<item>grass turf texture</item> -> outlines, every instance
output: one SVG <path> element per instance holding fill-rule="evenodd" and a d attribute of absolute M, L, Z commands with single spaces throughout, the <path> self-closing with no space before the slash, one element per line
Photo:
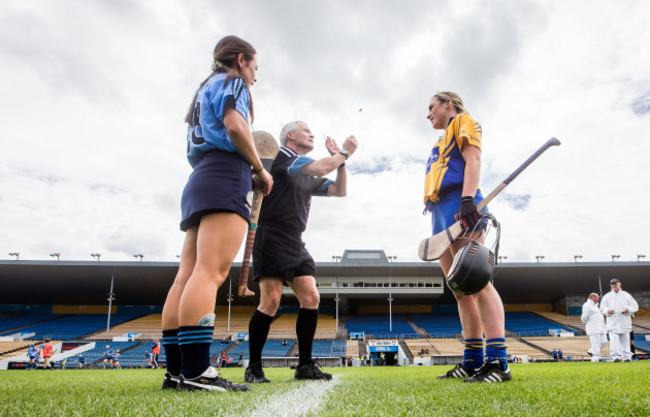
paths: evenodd
<path fill-rule="evenodd" d="M 315 390 L 327 389 L 323 384 L 332 384 L 331 389 L 323 394 L 322 401 L 310 408 L 306 415 L 326 415 L 331 416 L 367 415 L 384 416 L 388 415 L 563 416 L 650 416 L 650 360 L 630 363 L 548 363 L 511 365 L 514 380 L 503 384 L 466 384 L 458 380 L 437 380 L 435 376 L 449 370 L 448 366 L 353 368 L 327 368 L 336 377 L 332 383 L 293 382 L 293 371 L 286 368 L 264 368 L 272 383 L 254 385 L 251 392 L 223 393 L 161 391 L 160 387 L 164 370 L 81 370 L 49 371 L 0 371 L 0 416 L 117 416 L 264 415 L 269 412 L 269 404 L 275 404 L 274 414 L 296 415 L 296 406 L 305 400 L 303 393 L 316 384 Z M 226 369 L 221 374 L 235 382 L 243 382 L 243 369 Z"/>

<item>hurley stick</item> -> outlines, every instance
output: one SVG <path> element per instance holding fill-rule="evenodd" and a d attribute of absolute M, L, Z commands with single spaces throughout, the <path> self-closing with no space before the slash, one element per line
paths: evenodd
<path fill-rule="evenodd" d="M 418 252 L 420 259 L 427 261 L 433 261 L 439 259 L 462 232 L 461 221 L 457 222 L 445 230 L 421 241 Z M 550 139 L 513 172 L 486 197 L 477 206 L 478 213 L 509 184 L 513 180 L 536 159 L 549 148 L 552 146 L 558 146 L 562 143 L 556 137 Z"/>

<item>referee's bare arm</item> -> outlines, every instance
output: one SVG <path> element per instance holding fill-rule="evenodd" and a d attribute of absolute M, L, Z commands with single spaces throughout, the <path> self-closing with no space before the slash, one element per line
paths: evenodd
<path fill-rule="evenodd" d="M 321 177 L 326 175 L 337 169 L 337 175 L 334 183 L 330 184 L 326 195 L 331 196 L 342 197 L 347 194 L 347 175 L 345 165 L 345 161 L 356 151 L 357 143 L 355 136 L 350 136 L 343 142 L 343 152 L 332 138 L 328 137 L 326 141 L 326 147 L 331 156 L 313 162 L 303 167 L 301 170 L 304 174 Z"/>

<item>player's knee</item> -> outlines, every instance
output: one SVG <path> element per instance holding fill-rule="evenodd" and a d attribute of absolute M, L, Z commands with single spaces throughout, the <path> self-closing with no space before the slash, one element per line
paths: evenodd
<path fill-rule="evenodd" d="M 281 293 L 272 292 L 270 293 L 262 293 L 260 300 L 260 311 L 261 311 L 268 315 L 275 315 L 280 304 L 281 298 Z"/>
<path fill-rule="evenodd" d="M 303 308 L 311 309 L 315 309 L 318 308 L 320 301 L 320 296 L 318 292 L 319 291 L 312 291 L 304 295 L 300 301 Z"/>

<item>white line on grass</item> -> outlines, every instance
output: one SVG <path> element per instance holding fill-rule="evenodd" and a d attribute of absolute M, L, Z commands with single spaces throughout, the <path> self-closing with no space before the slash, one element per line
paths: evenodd
<path fill-rule="evenodd" d="M 260 416 L 278 416 L 287 417 L 302 416 L 308 413 L 317 411 L 326 395 L 333 387 L 339 383 L 340 377 L 335 375 L 331 381 L 315 381 L 297 385 L 294 389 L 279 395 L 270 397 L 261 403 L 252 411 L 250 415 L 255 417 Z"/>

